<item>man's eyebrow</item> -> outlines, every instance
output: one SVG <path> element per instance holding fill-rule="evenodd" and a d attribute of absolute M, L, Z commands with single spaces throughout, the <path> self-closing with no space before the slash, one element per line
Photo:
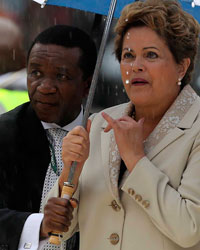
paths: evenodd
<path fill-rule="evenodd" d="M 33 67 L 40 67 L 41 65 L 37 63 L 31 62 L 28 64 Z"/>
<path fill-rule="evenodd" d="M 69 69 L 65 66 L 61 66 L 59 67 L 55 67 L 57 71 L 58 70 L 64 72 L 69 72 Z"/>

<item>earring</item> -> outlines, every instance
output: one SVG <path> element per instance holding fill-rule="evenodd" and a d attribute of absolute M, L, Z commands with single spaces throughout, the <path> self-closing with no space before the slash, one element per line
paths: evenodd
<path fill-rule="evenodd" d="M 182 84 L 181 81 L 183 79 L 179 78 L 177 84 L 179 86 Z"/>

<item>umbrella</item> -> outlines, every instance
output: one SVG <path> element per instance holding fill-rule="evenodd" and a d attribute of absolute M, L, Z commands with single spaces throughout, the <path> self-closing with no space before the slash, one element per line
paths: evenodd
<path fill-rule="evenodd" d="M 180 2 L 184 10 L 190 14 L 200 23 L 200 0 L 192 0 L 194 1 L 188 0 L 184 0 L 180 1 Z"/>
<path fill-rule="evenodd" d="M 50 5 L 62 6 L 67 7 L 78 9 L 95 13 L 103 15 L 107 15 L 109 10 L 110 0 L 100 0 L 102 1 L 96 0 L 97 1 L 91 0 L 33 0 L 39 3 L 40 3 L 44 8 L 45 4 Z M 200 22 L 200 0 L 179 0 L 184 10 L 191 14 L 192 15 Z M 134 1 L 135 0 L 118 0 L 117 4 L 116 5 L 116 11 L 115 9 L 114 17 L 118 18 L 120 15 L 120 13 L 124 6 Z"/>

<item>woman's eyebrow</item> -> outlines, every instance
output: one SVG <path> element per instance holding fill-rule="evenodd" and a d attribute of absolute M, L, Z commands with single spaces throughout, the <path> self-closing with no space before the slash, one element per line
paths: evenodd
<path fill-rule="evenodd" d="M 153 46 L 148 46 L 150 47 L 144 47 L 143 50 L 149 49 L 153 49 L 160 50 L 158 48 Z"/>
<path fill-rule="evenodd" d="M 150 47 L 144 47 L 143 50 L 151 49 L 155 49 L 159 51 L 159 49 L 158 48 L 153 46 L 148 46 Z M 130 48 L 125 48 L 127 47 L 123 48 L 123 52 L 125 50 L 132 52 L 134 52 L 134 50 Z"/>
<path fill-rule="evenodd" d="M 123 52 L 125 50 L 132 52 L 134 51 L 130 48 L 123 48 Z"/>

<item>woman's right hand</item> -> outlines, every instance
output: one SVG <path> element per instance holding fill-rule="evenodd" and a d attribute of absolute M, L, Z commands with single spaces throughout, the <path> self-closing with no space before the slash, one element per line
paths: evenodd
<path fill-rule="evenodd" d="M 89 120 L 88 119 L 87 128 L 87 129 L 81 126 L 77 126 L 66 135 L 63 140 L 62 151 L 62 157 L 64 165 L 64 166 L 63 170 L 59 179 L 59 184 L 60 190 L 62 190 L 63 184 L 66 180 L 67 181 L 71 166 L 74 161 L 76 161 L 77 165 L 73 181 L 73 185 L 77 186 L 78 180 L 83 166 L 89 155 L 90 144 L 89 137 L 89 133 L 91 125 L 91 121 Z"/>

